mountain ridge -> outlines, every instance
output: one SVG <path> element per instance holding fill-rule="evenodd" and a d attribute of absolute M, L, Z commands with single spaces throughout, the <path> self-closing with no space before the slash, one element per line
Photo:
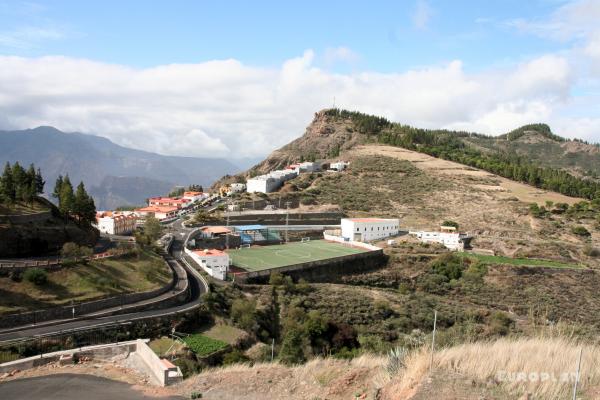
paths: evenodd
<path fill-rule="evenodd" d="M 106 138 L 77 132 L 66 133 L 48 125 L 31 129 L 12 131 L 0 131 L 0 160 L 13 163 L 17 161 L 24 165 L 34 163 L 42 169 L 46 183 L 46 193 L 51 192 L 55 180 L 58 175 L 69 174 L 73 182 L 83 181 L 95 197 L 99 208 L 112 208 L 127 204 L 134 205 L 143 203 L 148 196 L 162 194 L 167 186 L 171 188 L 177 185 L 199 184 L 207 186 L 222 175 L 236 172 L 239 168 L 225 159 L 170 156 L 133 149 L 118 145 Z M 102 181 L 109 176 L 113 182 L 137 178 L 138 191 L 131 193 L 124 190 L 117 193 L 107 193 L 102 188 Z M 125 204 L 116 202 L 125 200 Z M 107 201 L 111 198 L 118 200 Z"/>

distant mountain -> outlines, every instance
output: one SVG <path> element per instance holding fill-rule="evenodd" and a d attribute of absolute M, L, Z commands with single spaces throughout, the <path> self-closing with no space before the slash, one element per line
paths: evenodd
<path fill-rule="evenodd" d="M 541 166 L 566 170 L 575 176 L 596 178 L 600 177 L 600 146 L 576 140 L 569 140 L 553 134 L 547 124 L 534 124 L 524 126 L 506 134 L 495 137 L 474 136 L 463 138 L 466 144 L 485 152 L 501 152 L 520 156 Z"/>
<path fill-rule="evenodd" d="M 69 174 L 73 182 L 83 181 L 94 196 L 98 209 L 111 208 L 121 205 L 131 205 L 142 204 L 148 196 L 162 194 L 177 185 L 199 184 L 207 186 L 223 175 L 237 172 L 240 168 L 225 159 L 169 156 L 127 148 L 116 144 L 105 138 L 79 133 L 64 133 L 52 127 L 44 126 L 33 129 L 14 131 L 0 131 L 0 162 L 18 162 L 25 166 L 32 162 L 41 169 L 46 180 L 46 193 L 53 189 L 55 178 L 60 174 Z"/>

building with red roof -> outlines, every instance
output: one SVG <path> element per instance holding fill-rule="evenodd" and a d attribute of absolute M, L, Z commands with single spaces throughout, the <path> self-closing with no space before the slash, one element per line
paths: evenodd
<path fill-rule="evenodd" d="M 183 198 L 161 197 L 153 197 L 148 199 L 148 206 L 169 207 L 176 207 L 179 209 L 186 207 L 192 203 L 190 199 Z"/>

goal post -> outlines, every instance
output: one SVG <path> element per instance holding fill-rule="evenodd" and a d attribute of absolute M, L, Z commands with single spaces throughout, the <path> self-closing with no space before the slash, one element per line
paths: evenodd
<path fill-rule="evenodd" d="M 303 237 L 305 238 L 301 238 L 301 243 L 306 243 L 310 241 L 310 237 Z"/>
<path fill-rule="evenodd" d="M 246 249 L 251 247 L 251 244 L 241 244 L 240 248 L 242 249 Z"/>

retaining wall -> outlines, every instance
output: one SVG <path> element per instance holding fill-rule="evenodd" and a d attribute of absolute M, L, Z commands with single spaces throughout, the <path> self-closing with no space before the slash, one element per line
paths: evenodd
<path fill-rule="evenodd" d="M 75 349 L 53 352 L 17 360 L 0 364 L 0 373 L 10 372 L 16 370 L 22 371 L 58 361 L 62 355 L 71 355 L 75 353 L 95 359 L 108 359 L 117 355 L 135 352 L 138 345 L 138 340 L 119 343 L 83 347 L 79 349 Z"/>
<path fill-rule="evenodd" d="M 71 356 L 76 355 L 80 357 L 87 357 L 93 360 L 105 360 L 116 356 L 125 354 L 128 357 L 132 356 L 134 359 L 133 366 L 141 372 L 151 374 L 155 383 L 161 386 L 165 386 L 182 380 L 182 375 L 180 369 L 175 366 L 170 366 L 164 363 L 160 359 L 147 344 L 148 339 L 136 339 L 138 340 L 119 343 L 83 347 L 79 349 L 75 349 L 50 353 L 9 362 L 0 365 L 0 373 L 10 372 L 16 370 L 26 370 L 50 363 L 59 361 L 61 356 Z M 140 363 L 134 362 L 140 360 Z"/>
<path fill-rule="evenodd" d="M 274 225 L 284 225 L 286 221 L 286 212 L 262 213 L 251 213 L 247 214 L 243 213 L 229 212 L 229 225 L 247 225 L 251 224 Z M 323 212 L 321 213 L 289 213 L 289 225 L 339 225 L 340 219 L 344 217 L 344 214 L 339 212 Z"/>
<path fill-rule="evenodd" d="M 324 274 L 327 275 L 333 273 L 355 272 L 358 270 L 368 270 L 380 267 L 385 260 L 382 248 L 377 248 L 367 252 L 342 256 L 328 259 L 296 264 L 283 267 L 259 271 L 240 273 L 235 274 L 235 281 L 241 283 L 263 283 L 267 281 L 272 272 L 276 272 L 291 276 L 295 278 L 303 277 L 317 279 L 317 277 Z"/>
<path fill-rule="evenodd" d="M 162 295 L 170 291 L 186 291 L 161 302 L 161 306 L 168 306 L 175 305 L 187 298 L 187 282 L 185 271 L 177 271 L 169 265 L 169 267 L 172 271 L 172 279 L 168 284 L 162 287 L 151 291 L 125 294 L 120 296 L 106 298 L 104 299 L 77 304 L 73 306 L 65 306 L 30 312 L 15 314 L 10 314 L 0 318 L 0 328 L 8 328 L 54 320 L 68 319 L 114 307 L 118 307 L 151 299 Z M 116 310 L 110 314 L 118 314 L 126 312 L 139 311 L 156 308 L 156 303 L 150 303 L 136 307 L 124 307 L 123 310 Z"/>

